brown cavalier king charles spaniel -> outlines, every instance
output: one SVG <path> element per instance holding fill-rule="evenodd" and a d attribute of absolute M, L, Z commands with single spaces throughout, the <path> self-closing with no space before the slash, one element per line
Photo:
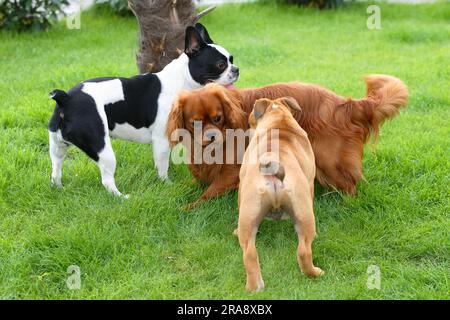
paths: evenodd
<path fill-rule="evenodd" d="M 261 98 L 274 99 L 289 96 L 295 98 L 303 111 L 294 113 L 294 117 L 307 133 L 314 152 L 316 163 L 316 178 L 320 184 L 336 188 L 350 195 L 356 195 L 356 186 L 362 175 L 363 147 L 371 135 L 376 139 L 380 126 L 384 121 L 397 115 L 400 107 L 406 106 L 408 95 L 407 88 L 401 80 L 387 75 L 370 75 L 365 78 L 367 89 L 366 97 L 359 99 L 344 98 L 318 85 L 297 82 L 273 84 L 261 88 L 232 90 L 213 84 L 192 92 L 182 92 L 174 104 L 167 125 L 167 135 L 173 147 L 178 141 L 173 135 L 176 129 L 186 129 L 193 135 L 195 124 L 201 124 L 202 130 L 214 129 L 224 133 L 226 129 L 248 129 L 248 116 L 252 110 L 256 100 Z M 194 163 L 194 145 L 198 143 L 204 151 L 215 138 L 206 135 L 207 141 L 202 134 L 198 142 L 195 138 L 191 147 L 189 168 L 195 178 L 210 185 L 203 194 L 191 207 L 202 201 L 238 187 L 240 163 L 238 159 L 240 153 L 236 151 L 234 164 Z M 224 145 L 223 150 L 224 159 L 227 152 Z"/>

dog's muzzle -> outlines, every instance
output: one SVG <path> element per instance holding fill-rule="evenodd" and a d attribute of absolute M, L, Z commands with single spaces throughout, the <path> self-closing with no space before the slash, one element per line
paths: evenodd
<path fill-rule="evenodd" d="M 239 69 L 238 67 L 233 65 L 231 68 L 231 71 L 234 77 L 238 78 L 239 76 Z"/>

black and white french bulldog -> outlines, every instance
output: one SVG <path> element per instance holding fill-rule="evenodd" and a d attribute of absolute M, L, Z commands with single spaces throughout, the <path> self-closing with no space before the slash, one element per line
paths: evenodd
<path fill-rule="evenodd" d="M 177 93 L 181 90 L 194 90 L 212 81 L 225 86 L 231 85 L 239 79 L 239 70 L 233 63 L 233 58 L 226 49 L 213 43 L 204 26 L 196 23 L 195 27 L 187 27 L 185 37 L 185 51 L 158 73 L 153 74 L 149 73 L 128 78 L 111 77 L 90 79 L 82 82 L 66 92 L 56 89 L 49 94 L 57 103 L 48 127 L 49 131 L 49 148 L 52 165 L 51 182 L 61 188 L 62 164 L 69 146 L 73 144 L 82 150 L 97 163 L 101 173 L 102 183 L 108 191 L 118 196 L 122 195 L 116 187 L 115 180 L 116 159 L 111 144 L 110 137 L 119 138 L 153 145 L 153 154 L 159 177 L 163 179 L 168 179 L 169 156 L 170 152 L 169 143 L 165 133 L 168 116 Z"/>

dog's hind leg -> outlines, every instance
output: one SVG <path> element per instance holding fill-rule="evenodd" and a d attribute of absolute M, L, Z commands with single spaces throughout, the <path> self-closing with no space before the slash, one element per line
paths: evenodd
<path fill-rule="evenodd" d="M 68 144 L 62 141 L 58 137 L 58 132 L 49 131 L 49 150 L 52 166 L 52 170 L 51 179 L 52 185 L 57 186 L 55 187 L 62 188 L 61 176 L 62 178 L 62 165 L 67 153 Z"/>
<path fill-rule="evenodd" d="M 98 155 L 98 159 L 97 164 L 100 170 L 101 174 L 102 183 L 105 188 L 111 193 L 117 196 L 123 196 L 128 199 L 128 195 L 123 195 L 117 188 L 115 182 L 115 176 L 114 178 L 116 167 L 116 160 L 115 155 L 112 148 L 109 138 L 105 143 L 105 147 L 103 149 Z"/>
<path fill-rule="evenodd" d="M 297 252 L 297 257 L 300 268 L 307 276 L 317 277 L 323 274 L 323 272 L 320 268 L 313 266 L 312 251 L 312 243 L 316 234 L 315 227 L 315 223 L 312 205 L 312 200 L 305 197 L 299 198 L 293 205 L 295 229 L 298 235 L 299 242 Z"/>
<path fill-rule="evenodd" d="M 247 275 L 246 288 L 249 291 L 262 291 L 264 288 L 264 282 L 262 278 L 258 256 L 255 244 L 257 231 L 262 218 L 260 212 L 260 208 L 254 207 L 245 203 L 254 203 L 254 201 L 245 202 L 247 201 L 241 203 L 237 232 L 238 234 L 240 245 L 243 251 L 243 259 Z"/>

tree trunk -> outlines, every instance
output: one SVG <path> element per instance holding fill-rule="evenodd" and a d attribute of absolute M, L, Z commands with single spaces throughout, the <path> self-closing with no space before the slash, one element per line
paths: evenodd
<path fill-rule="evenodd" d="M 139 35 L 139 51 L 136 55 L 136 62 L 140 73 L 155 72 L 159 72 L 169 63 L 180 55 L 184 50 L 184 39 L 186 27 L 193 25 L 204 15 L 211 11 L 215 7 L 211 7 L 198 14 L 196 13 L 194 4 L 192 0 L 128 0 L 128 4 L 131 10 L 137 18 L 140 32 Z"/>

